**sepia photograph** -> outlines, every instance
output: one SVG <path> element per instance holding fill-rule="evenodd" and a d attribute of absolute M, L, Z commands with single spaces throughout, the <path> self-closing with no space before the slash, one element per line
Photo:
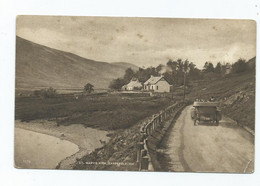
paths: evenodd
<path fill-rule="evenodd" d="M 61 16 L 19 15 L 16 20 L 15 93 L 14 153 L 14 167 L 20 169 L 94 170 L 123 171 L 234 173 L 248 174 L 255 171 L 255 104 L 256 60 L 256 21 L 247 19 L 220 19 L 121 17 Z"/>

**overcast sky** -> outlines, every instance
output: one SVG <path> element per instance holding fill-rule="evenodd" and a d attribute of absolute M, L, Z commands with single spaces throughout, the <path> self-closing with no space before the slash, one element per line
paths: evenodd
<path fill-rule="evenodd" d="M 69 17 L 47 16 L 19 16 L 17 19 L 17 35 L 28 40 L 53 48 L 74 53 L 83 57 L 99 61 L 110 62 L 129 62 L 141 67 L 156 66 L 159 64 L 164 64 L 170 59 L 175 59 L 179 58 L 186 59 L 196 64 L 197 68 L 202 68 L 205 62 L 208 61 L 215 63 L 220 62 L 235 62 L 238 58 L 250 59 L 256 55 L 256 25 L 254 21 L 246 20 L 230 20 L 198 19 L 132 18 L 94 17 Z"/>

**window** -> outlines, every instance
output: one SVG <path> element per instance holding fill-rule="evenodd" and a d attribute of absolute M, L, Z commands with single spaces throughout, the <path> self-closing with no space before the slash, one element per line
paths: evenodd
<path fill-rule="evenodd" d="M 158 90 L 158 86 L 156 86 L 156 90 Z"/>

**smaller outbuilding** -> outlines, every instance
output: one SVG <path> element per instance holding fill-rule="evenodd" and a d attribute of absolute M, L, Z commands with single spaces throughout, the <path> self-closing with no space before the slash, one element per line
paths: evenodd
<path fill-rule="evenodd" d="M 123 88 L 120 89 L 128 91 L 135 90 L 141 90 L 142 88 L 142 84 L 143 83 L 139 82 L 139 80 L 135 78 L 132 78 L 130 82 L 127 84 L 121 87 Z"/>

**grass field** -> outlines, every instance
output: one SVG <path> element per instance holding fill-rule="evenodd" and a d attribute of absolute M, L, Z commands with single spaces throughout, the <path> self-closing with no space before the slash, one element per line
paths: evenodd
<path fill-rule="evenodd" d="M 134 97 L 134 98 L 116 95 L 109 95 L 105 96 L 88 96 L 77 99 L 70 96 L 58 96 L 54 98 L 47 98 L 47 99 L 35 97 L 16 97 L 15 107 L 15 118 L 24 121 L 29 121 L 39 119 L 56 120 L 58 124 L 64 125 L 77 124 L 83 124 L 88 127 L 98 128 L 107 130 L 124 129 L 130 127 L 139 121 L 157 112 L 173 103 L 174 101 L 168 98 L 144 97 Z"/>

